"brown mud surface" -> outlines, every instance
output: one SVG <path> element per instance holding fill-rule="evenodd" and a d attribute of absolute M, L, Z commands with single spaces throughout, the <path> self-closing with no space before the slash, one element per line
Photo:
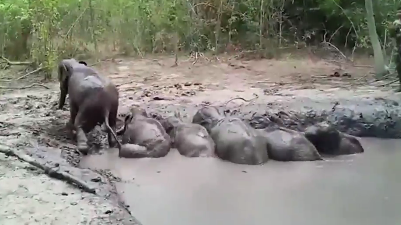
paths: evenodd
<path fill-rule="evenodd" d="M 224 58 L 214 59 L 210 62 L 201 60 L 194 64 L 186 58 L 179 60 L 178 66 L 173 66 L 174 58 L 159 57 L 150 59 L 131 59 L 123 58 L 102 62 L 94 66 L 103 74 L 109 76 L 119 88 L 121 113 L 129 106 L 136 105 L 144 107 L 153 112 L 170 113 L 175 110 L 186 110 L 189 117 L 200 104 L 221 104 L 232 98 L 239 97 L 250 99 L 259 96 L 253 103 L 265 107 L 290 103 L 305 104 L 298 99 L 312 99 L 322 101 L 325 107 L 331 107 L 337 99 L 349 99 L 357 102 L 361 99 L 399 99 L 400 95 L 394 93 L 394 87 L 382 87 L 380 82 L 372 83 L 371 68 L 343 64 L 340 68 L 335 64 L 324 61 L 305 59 L 267 60 L 254 60 L 250 61 Z M 113 224 L 133 224 L 131 217 L 117 205 L 118 199 L 110 183 L 119 179 L 106 170 L 93 171 L 76 169 L 82 156 L 75 150 L 75 142 L 67 133 L 65 126 L 69 116 L 69 109 L 57 110 L 59 92 L 57 83 L 47 83 L 48 89 L 38 86 L 24 90 L 14 90 L 3 92 L 0 98 L 0 142 L 17 149 L 26 149 L 33 157 L 46 160 L 50 163 L 58 163 L 89 182 L 97 184 L 101 194 L 96 197 L 101 202 L 115 202 L 113 213 L 106 213 L 110 222 L 114 216 L 118 222 Z M 98 128 L 88 135 L 92 154 L 101 153 L 108 146 L 105 132 Z M 237 107 L 247 104 L 239 99 L 228 104 L 229 107 Z M 81 193 L 82 197 L 94 201 L 90 195 Z M 28 78 L 27 85 L 32 84 L 35 80 Z M 109 224 L 101 221 L 90 224 Z M 44 219 L 39 214 L 36 220 Z M 51 207 L 47 213 L 53 213 Z M 23 83 L 20 81 L 9 84 Z M 81 224 L 79 223 L 63 223 L 67 224 Z M 132 221 L 123 223 L 122 220 Z M 36 174 L 28 176 L 40 176 Z"/>

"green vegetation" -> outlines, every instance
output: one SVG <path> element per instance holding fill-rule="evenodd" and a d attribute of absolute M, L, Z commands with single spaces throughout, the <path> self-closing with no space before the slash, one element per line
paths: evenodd
<path fill-rule="evenodd" d="M 126 55 L 181 51 L 213 51 L 217 53 L 233 49 L 239 49 L 271 51 L 278 46 L 314 45 L 326 40 L 342 49 L 371 49 L 371 47 L 364 0 L 305 0 L 301 1 L 283 0 L 131 0 L 0 0 L 0 54 L 11 61 L 32 61 L 35 67 L 41 67 L 49 74 L 59 59 L 65 57 L 87 58 L 115 53 Z M 401 4 L 399 0 L 373 1 L 375 25 L 381 47 L 387 51 L 391 44 L 387 32 L 387 27 L 395 18 L 395 11 Z"/>

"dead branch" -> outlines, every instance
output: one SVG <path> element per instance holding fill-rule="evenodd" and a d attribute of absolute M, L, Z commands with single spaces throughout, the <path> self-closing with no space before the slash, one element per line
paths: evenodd
<path fill-rule="evenodd" d="M 396 80 L 393 80 L 384 84 L 380 85 L 381 86 L 387 86 L 391 84 L 395 83 L 399 81 L 399 79 L 394 79 Z"/>
<path fill-rule="evenodd" d="M 353 61 L 351 60 L 341 51 L 334 45 L 331 43 L 324 40 L 323 43 L 324 44 L 326 44 L 333 48 L 338 52 L 340 53 L 343 58 L 351 62 Z"/>
<path fill-rule="evenodd" d="M 86 11 L 89 7 L 88 5 L 81 13 L 73 23 L 70 27 L 65 36 L 65 37 L 69 37 L 68 36 L 72 30 L 78 22 L 82 17 Z"/>
<path fill-rule="evenodd" d="M 373 66 L 371 65 L 359 65 L 353 64 L 354 67 L 362 67 L 369 68 L 373 68 Z"/>
<path fill-rule="evenodd" d="M 88 66 L 92 67 L 102 62 L 102 60 L 99 60 L 93 63 L 88 65 Z"/>
<path fill-rule="evenodd" d="M 395 74 L 396 73 L 389 73 L 380 78 L 380 80 L 374 80 L 366 83 L 369 84 L 370 84 L 378 82 L 388 78 L 389 77 Z M 369 73 L 368 73 L 364 76 L 356 80 L 356 82 L 357 82 L 363 79 L 372 74 L 375 74 L 371 72 Z"/>
<path fill-rule="evenodd" d="M 340 104 L 338 103 L 340 102 L 336 101 L 333 106 L 332 108 L 332 112 L 333 112 L 337 109 L 335 108 Z"/>
<path fill-rule="evenodd" d="M 226 103 L 222 104 L 222 106 L 225 106 L 230 102 L 234 100 L 242 100 L 246 102 L 251 102 L 259 98 L 260 97 L 256 94 L 254 94 L 255 96 L 256 97 L 248 100 L 247 100 L 241 97 L 239 97 L 233 98 L 227 101 Z"/>
<path fill-rule="evenodd" d="M 197 63 L 198 59 L 198 52 L 195 52 L 195 57 L 194 55 L 195 59 L 194 62 L 191 64 L 194 65 Z"/>
<path fill-rule="evenodd" d="M 192 63 L 192 65 L 194 65 L 198 62 L 199 58 L 201 58 L 209 62 L 211 62 L 211 60 L 202 53 L 197 51 L 193 52 L 192 52 L 188 60 L 189 62 L 192 58 L 196 58 L 195 59 Z"/>
<path fill-rule="evenodd" d="M 34 63 L 32 62 L 14 62 L 9 60 L 3 56 L 1 56 L 1 60 L 2 58 L 6 63 L 6 64 L 10 66 L 17 65 L 30 65 Z"/>
<path fill-rule="evenodd" d="M 40 163 L 29 155 L 17 153 L 10 148 L 6 146 L 2 145 L 0 145 L 0 152 L 8 156 L 12 156 L 17 158 L 22 161 L 26 162 L 38 168 L 44 170 L 45 174 L 52 178 L 55 178 L 73 184 L 75 184 L 86 192 L 96 194 L 96 189 L 92 187 L 91 187 L 84 181 L 79 178 L 72 175 L 68 173 L 63 171 L 59 171 L 59 168 L 52 168 Z"/>
<path fill-rule="evenodd" d="M 337 6 L 337 7 L 341 9 L 342 12 L 346 17 L 349 21 L 353 30 L 354 30 L 354 32 L 358 40 L 359 36 L 358 33 L 353 22 L 349 16 L 348 17 L 344 9 L 345 8 L 343 8 L 334 0 L 331 1 Z M 352 52 L 352 57 L 353 59 L 354 52 L 356 48 L 356 46 L 354 46 L 354 48 Z M 348 33 L 347 36 L 348 38 Z M 353 61 L 352 59 L 351 62 Z"/>
<path fill-rule="evenodd" d="M 26 89 L 36 86 L 40 86 L 45 88 L 46 89 L 50 89 L 50 88 L 42 84 L 38 83 L 34 83 L 32 84 L 27 86 L 21 87 L 10 87 L 0 86 L 0 89 L 8 89 L 12 90 L 19 89 Z"/>
<path fill-rule="evenodd" d="M 32 74 L 36 73 L 44 69 L 43 67 L 40 67 L 36 69 L 20 77 L 16 79 L 17 81 L 25 78 L 26 77 L 27 77 Z"/>
<path fill-rule="evenodd" d="M 337 28 L 333 34 L 331 36 L 328 41 L 328 42 L 332 42 L 331 41 L 336 33 L 342 28 L 343 28 L 343 25 L 341 25 L 341 26 Z"/>

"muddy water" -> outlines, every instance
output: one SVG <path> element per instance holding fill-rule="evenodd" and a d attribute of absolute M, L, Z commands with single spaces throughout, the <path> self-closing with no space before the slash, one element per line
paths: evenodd
<path fill-rule="evenodd" d="M 401 162 L 401 140 L 362 139 L 362 143 L 366 150 L 365 154 L 337 157 L 324 162 L 309 162 L 283 163 L 271 161 L 264 166 L 251 166 L 237 165 L 210 158 L 191 159 L 182 157 L 175 151 L 170 153 L 167 157 L 160 159 L 118 159 L 115 152 L 87 157 L 81 162 L 82 167 L 109 169 L 124 180 L 116 186 L 122 197 L 130 207 L 131 212 L 145 225 L 173 224 L 180 225 L 228 224 L 235 225 L 270 223 L 280 225 L 304 224 L 311 225 L 330 225 L 347 224 L 358 225 L 401 224 L 401 215 L 399 211 L 401 204 L 401 184 L 400 180 Z"/>

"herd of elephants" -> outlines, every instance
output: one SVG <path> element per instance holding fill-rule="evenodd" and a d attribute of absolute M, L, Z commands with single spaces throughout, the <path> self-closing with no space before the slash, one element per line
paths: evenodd
<path fill-rule="evenodd" d="M 76 139 L 78 150 L 84 154 L 88 152 L 88 141 L 86 136 L 95 126 L 104 124 L 108 135 L 108 142 L 110 147 L 119 147 L 119 157 L 130 158 L 157 158 L 166 156 L 172 148 L 176 148 L 181 155 L 188 157 L 215 157 L 238 164 L 256 165 L 265 163 L 270 159 L 280 161 L 306 161 L 323 160 L 323 155 L 338 155 L 362 153 L 364 149 L 357 138 L 339 131 L 325 121 L 308 127 L 302 132 L 289 129 L 275 122 L 263 129 L 254 128 L 248 123 L 237 117 L 224 115 L 215 106 L 204 106 L 197 111 L 193 118 L 191 123 L 183 121 L 179 113 L 172 116 L 159 118 L 150 116 L 146 111 L 138 107 L 131 107 L 128 113 L 124 114 L 124 124 L 121 129 L 116 130 L 119 104 L 119 93 L 117 88 L 107 77 L 103 76 L 85 62 L 74 59 L 64 59 L 58 65 L 58 76 L 61 91 L 58 108 L 62 110 L 68 93 L 70 108 L 70 119 L 67 123 L 67 128 Z M 122 142 L 118 140 L 117 135 L 122 135 Z"/>

